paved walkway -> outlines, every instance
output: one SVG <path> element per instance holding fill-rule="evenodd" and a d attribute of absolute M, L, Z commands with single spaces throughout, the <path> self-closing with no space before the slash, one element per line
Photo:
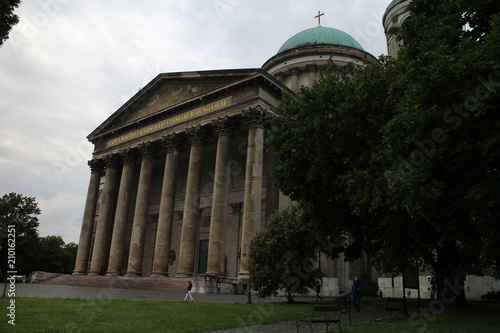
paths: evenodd
<path fill-rule="evenodd" d="M 100 288 L 58 285 L 36 284 L 25 284 L 21 283 L 16 285 L 16 297 L 51 298 L 71 298 L 94 299 L 122 299 L 144 301 L 142 300 L 175 301 L 182 301 L 186 293 L 122 289 Z M 253 326 L 246 323 L 242 323 L 242 327 L 235 329 L 212 332 L 206 333 L 281 333 L 296 332 L 296 328 L 293 320 L 288 322 L 272 325 L 259 325 Z M 200 294 L 194 293 L 193 296 L 196 302 L 227 303 L 247 303 L 247 295 L 209 294 Z M 266 311 L 265 305 L 271 303 L 283 303 L 286 298 L 280 297 L 273 297 L 264 299 L 253 297 L 252 302 L 263 307 L 259 310 Z M 371 321 L 374 313 L 367 311 L 359 313 L 355 312 L 352 315 L 352 323 Z M 249 322 L 262 315 L 257 307 L 255 316 L 249 313 Z M 348 316 L 344 315 L 342 321 L 342 327 L 348 327 Z M 324 331 L 324 325 L 318 325 L 315 331 L 320 332 Z M 311 298 L 296 300 L 311 302 Z M 305 326 L 300 332 L 307 332 Z"/>

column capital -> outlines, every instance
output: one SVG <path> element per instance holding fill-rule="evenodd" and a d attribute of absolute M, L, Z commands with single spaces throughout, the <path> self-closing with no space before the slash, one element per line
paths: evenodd
<path fill-rule="evenodd" d="M 155 144 L 149 141 L 139 144 L 138 148 L 143 158 L 145 157 L 152 158 L 154 157 L 157 151 L 158 146 Z"/>
<path fill-rule="evenodd" d="M 232 209 L 232 212 L 235 213 L 241 213 L 242 211 L 243 206 L 243 202 L 239 202 L 235 203 L 231 203 L 230 205 Z"/>
<path fill-rule="evenodd" d="M 104 169 L 104 161 L 101 159 L 93 159 L 88 161 L 88 164 L 91 170 L 91 174 L 97 173 L 100 174 Z"/>
<path fill-rule="evenodd" d="M 113 154 L 109 154 L 104 157 L 104 161 L 105 167 L 106 169 L 111 168 L 116 168 L 120 164 L 120 160 L 118 154 L 112 153 Z"/>
<path fill-rule="evenodd" d="M 212 125 L 217 136 L 228 136 L 232 137 L 237 129 L 237 124 L 233 119 L 228 116 L 224 116 L 226 117 L 221 117 L 215 120 L 212 120 Z"/>
<path fill-rule="evenodd" d="M 138 157 L 138 152 L 136 148 L 127 148 L 125 149 L 120 151 L 119 153 L 121 158 L 124 163 L 135 163 Z"/>
<path fill-rule="evenodd" d="M 200 125 L 198 125 L 186 129 L 186 134 L 188 135 L 188 139 L 191 144 L 192 145 L 197 144 L 204 145 L 206 142 L 208 135 L 207 130 Z"/>
<path fill-rule="evenodd" d="M 291 69 L 291 74 L 294 75 L 298 75 L 300 71 L 298 67 L 295 67 Z"/>
<path fill-rule="evenodd" d="M 162 137 L 162 142 L 167 151 L 171 151 L 179 149 L 182 145 L 182 139 L 180 135 L 176 133 L 172 133 Z"/>
<path fill-rule="evenodd" d="M 266 112 L 259 104 L 258 106 L 242 111 L 242 114 L 244 118 L 246 118 L 249 127 L 258 127 L 263 128 L 266 120 Z"/>
<path fill-rule="evenodd" d="M 318 69 L 317 65 L 308 65 L 307 67 L 308 73 L 315 73 L 319 70 Z"/>

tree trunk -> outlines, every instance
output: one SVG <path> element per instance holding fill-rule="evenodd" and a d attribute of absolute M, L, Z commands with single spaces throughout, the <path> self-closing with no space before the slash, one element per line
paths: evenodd
<path fill-rule="evenodd" d="M 287 302 L 291 304 L 291 303 L 295 303 L 294 302 L 291 292 L 288 291 L 286 292 Z"/>
<path fill-rule="evenodd" d="M 437 250 L 437 261 L 434 268 L 436 276 L 437 298 L 442 301 L 447 308 L 453 307 L 456 312 L 466 312 L 466 302 L 464 285 L 465 277 L 463 276 L 457 276 L 454 269 L 458 263 L 456 263 L 458 256 L 458 252 L 456 249 L 454 244 L 449 244 L 446 246 Z"/>

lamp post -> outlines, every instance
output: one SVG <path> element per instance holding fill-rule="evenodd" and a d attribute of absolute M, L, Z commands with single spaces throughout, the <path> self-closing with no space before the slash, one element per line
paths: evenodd
<path fill-rule="evenodd" d="M 251 295 L 251 279 L 252 279 L 251 275 L 251 271 L 249 267 L 248 266 L 249 278 L 247 296 L 247 304 L 252 304 Z M 252 243 L 248 244 L 247 243 L 244 247 L 244 251 L 248 246 L 248 252 L 249 260 L 252 256 Z M 247 253 L 246 253 L 241 254 L 246 257 Z"/>

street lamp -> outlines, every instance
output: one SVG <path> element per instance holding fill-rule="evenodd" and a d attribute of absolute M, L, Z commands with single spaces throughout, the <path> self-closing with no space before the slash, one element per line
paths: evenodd
<path fill-rule="evenodd" d="M 248 266 L 249 277 L 248 287 L 247 296 L 247 304 L 252 304 L 251 295 L 251 271 L 249 267 Z M 249 252 L 248 250 L 249 260 L 252 256 L 252 243 L 248 244 L 247 243 L 244 247 L 244 251 L 248 246 Z M 248 254 L 246 253 L 242 253 L 243 256 L 245 256 Z M 246 264 L 248 265 L 248 263 Z"/>

